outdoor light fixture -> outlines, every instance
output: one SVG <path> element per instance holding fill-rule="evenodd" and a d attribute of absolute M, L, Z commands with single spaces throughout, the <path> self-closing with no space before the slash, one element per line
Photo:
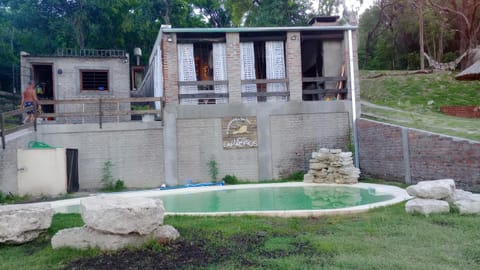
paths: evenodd
<path fill-rule="evenodd" d="M 172 36 L 170 35 L 167 36 L 167 41 L 170 42 L 174 41 L 173 40 Z"/>
<path fill-rule="evenodd" d="M 296 35 L 292 35 L 291 38 L 291 40 L 296 40 L 297 38 L 297 36 Z"/>

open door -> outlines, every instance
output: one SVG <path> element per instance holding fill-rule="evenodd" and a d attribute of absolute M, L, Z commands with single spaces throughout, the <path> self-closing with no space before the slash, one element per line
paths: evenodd
<path fill-rule="evenodd" d="M 53 77 L 53 69 L 52 64 L 45 64 L 32 64 L 33 73 L 33 77 L 36 84 L 36 90 L 39 100 L 54 100 Z M 45 113 L 55 113 L 54 105 L 43 105 L 41 110 Z M 53 120 L 52 118 L 48 120 Z"/>

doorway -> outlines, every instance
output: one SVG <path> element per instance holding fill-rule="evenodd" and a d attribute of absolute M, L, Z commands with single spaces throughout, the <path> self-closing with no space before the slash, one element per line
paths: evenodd
<path fill-rule="evenodd" d="M 37 93 L 38 100 L 54 100 L 53 77 L 53 69 L 52 64 L 32 64 L 33 73 L 33 77 L 36 84 L 35 89 Z M 42 105 L 42 113 L 55 113 L 54 105 Z M 52 118 L 48 120 L 53 120 Z"/>

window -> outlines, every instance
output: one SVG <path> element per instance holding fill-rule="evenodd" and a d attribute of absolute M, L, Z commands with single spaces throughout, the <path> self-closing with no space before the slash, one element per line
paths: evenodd
<path fill-rule="evenodd" d="M 345 65 L 343 38 L 343 33 L 339 31 L 331 32 L 323 32 L 310 31 L 302 33 L 301 51 L 302 63 L 302 82 L 303 101 L 334 100 L 346 99 L 348 91 L 346 84 L 347 80 Z"/>
<path fill-rule="evenodd" d="M 177 44 L 178 56 L 179 90 L 180 104 L 198 105 L 205 104 L 213 104 L 228 103 L 228 92 L 226 62 L 226 44 L 221 42 L 196 42 L 192 43 L 185 43 Z"/>
<path fill-rule="evenodd" d="M 276 41 L 265 41 L 241 42 L 241 69 L 242 91 L 242 101 L 246 103 L 255 102 L 284 102 L 288 100 L 288 94 L 285 64 L 284 42 L 281 39 Z"/>
<path fill-rule="evenodd" d="M 81 70 L 80 73 L 81 81 L 80 83 L 81 91 L 109 91 L 109 77 L 108 70 Z"/>

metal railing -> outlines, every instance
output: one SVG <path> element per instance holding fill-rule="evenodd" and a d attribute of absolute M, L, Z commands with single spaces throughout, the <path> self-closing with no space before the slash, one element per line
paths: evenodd
<path fill-rule="evenodd" d="M 3 149 L 5 149 L 5 136 L 14 132 L 28 128 L 33 126 L 35 131 L 37 130 L 37 119 L 42 118 L 83 117 L 93 116 L 97 119 L 99 126 L 101 129 L 105 117 L 117 117 L 117 121 L 120 122 L 120 116 L 140 115 L 151 114 L 159 115 L 163 121 L 163 116 L 164 100 L 159 97 L 149 97 L 147 98 L 98 98 L 82 99 L 60 100 L 40 100 L 32 106 L 30 107 L 0 113 L 0 135 Z M 44 113 L 39 110 L 34 110 L 34 121 L 20 125 L 13 123 L 7 126 L 8 119 L 21 116 L 39 105 L 52 105 L 56 106 L 61 105 L 84 105 L 86 104 L 93 104 L 98 106 L 98 110 L 92 111 L 85 111 L 83 108 L 82 111 L 51 113 Z M 157 102 L 158 101 L 162 102 L 161 110 L 151 109 L 144 109 L 138 110 L 126 109 L 122 109 L 120 104 L 124 104 L 141 103 L 141 104 Z M 116 109 L 106 108 L 105 104 L 116 104 Z"/>

